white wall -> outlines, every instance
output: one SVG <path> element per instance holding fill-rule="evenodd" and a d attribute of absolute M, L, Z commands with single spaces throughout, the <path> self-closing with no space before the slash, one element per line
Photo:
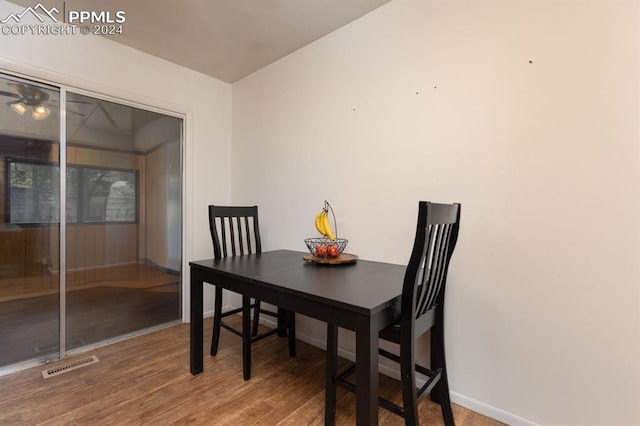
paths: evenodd
<path fill-rule="evenodd" d="M 212 257 L 212 251 L 208 228 L 207 205 L 214 200 L 229 201 L 231 117 L 231 85 L 226 83 L 100 37 L 79 35 L 75 36 L 14 36 L 0 35 L 0 70 L 7 70 L 132 102 L 136 102 L 185 115 L 185 195 L 185 261 Z M 25 8 L 0 0 L 0 17 L 4 18 L 12 12 L 21 12 Z M 213 292 L 206 299 L 205 311 L 212 309 Z"/>
<path fill-rule="evenodd" d="M 640 59 L 639 3 L 634 0 L 502 0 L 478 1 L 394 0 L 378 10 L 233 85 L 231 194 L 233 202 L 259 204 L 264 249 L 285 248 L 304 250 L 303 238 L 315 235 L 313 217 L 327 198 L 335 208 L 341 236 L 350 239 L 348 251 L 365 258 L 406 264 L 410 250 L 419 200 L 463 203 L 459 244 L 451 265 L 446 319 L 449 369 L 455 401 L 513 424 L 640 424 L 640 166 Z M 307 319 L 299 321 L 300 334 L 322 342 L 324 327 Z"/>

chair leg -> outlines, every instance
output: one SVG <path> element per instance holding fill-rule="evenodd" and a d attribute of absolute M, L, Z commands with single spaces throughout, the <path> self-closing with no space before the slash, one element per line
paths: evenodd
<path fill-rule="evenodd" d="M 327 326 L 327 347 L 326 374 L 325 397 L 325 426 L 331 426 L 335 424 L 336 404 L 336 394 L 337 386 L 336 382 L 337 370 L 338 327 L 336 325 L 328 323 Z"/>
<path fill-rule="evenodd" d="M 452 426 L 455 424 L 451 406 L 445 355 L 444 332 L 443 321 L 437 321 L 431 331 L 431 369 L 436 371 L 439 367 L 442 371 L 441 378 L 429 395 L 431 400 L 441 405 L 441 409 L 445 426 Z"/>
<path fill-rule="evenodd" d="M 400 344 L 400 359 L 401 379 L 405 425 L 410 426 L 414 426 L 419 425 L 417 402 L 417 394 L 415 376 L 415 362 L 413 350 L 413 342 L 404 342 Z"/>
<path fill-rule="evenodd" d="M 440 380 L 438 384 L 434 390 L 439 393 L 441 409 L 445 426 L 455 426 L 450 398 L 449 390 L 447 373 L 446 372 L 446 368 L 442 370 L 442 375 Z"/>
<path fill-rule="evenodd" d="M 219 342 L 221 328 L 222 302 L 222 288 L 218 286 L 215 286 L 215 298 L 214 307 L 213 326 L 212 341 L 210 351 L 210 356 L 216 356 Z"/>
<path fill-rule="evenodd" d="M 258 332 L 259 320 L 260 312 L 261 308 L 259 299 L 255 301 L 256 307 L 254 308 L 253 321 L 252 335 L 253 337 L 257 336 Z"/>
<path fill-rule="evenodd" d="M 287 320 L 288 330 L 287 328 L 288 339 L 289 353 L 291 357 L 296 357 L 296 349 L 295 326 L 295 313 L 292 311 L 287 311 Z"/>
<path fill-rule="evenodd" d="M 245 382 L 251 378 L 251 316 L 250 318 L 251 304 L 250 297 L 242 295 L 242 302 L 243 309 L 242 318 L 242 343 L 243 365 L 243 374 Z"/>

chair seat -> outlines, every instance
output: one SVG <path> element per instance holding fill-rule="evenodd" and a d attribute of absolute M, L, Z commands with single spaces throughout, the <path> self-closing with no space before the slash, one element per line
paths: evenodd
<path fill-rule="evenodd" d="M 383 329 L 379 333 L 379 338 L 399 344 L 400 340 L 400 333 L 401 327 L 399 322 L 394 324 Z"/>
<path fill-rule="evenodd" d="M 414 322 L 414 338 L 416 338 L 423 334 L 432 327 L 436 319 L 436 312 L 437 304 Z M 400 344 L 401 340 L 401 331 L 402 329 L 400 319 L 397 322 L 383 329 L 379 333 L 379 338 L 395 343 Z"/>

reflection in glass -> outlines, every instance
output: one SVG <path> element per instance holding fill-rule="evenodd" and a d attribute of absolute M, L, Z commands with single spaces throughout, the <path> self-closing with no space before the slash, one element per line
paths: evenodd
<path fill-rule="evenodd" d="M 83 192 L 84 213 L 83 222 L 135 222 L 137 210 L 136 189 L 136 171 L 100 169 L 86 167 L 81 169 Z"/>
<path fill-rule="evenodd" d="M 60 336 L 65 335 L 64 346 L 69 350 L 108 340 L 180 319 L 182 247 L 182 121 L 177 118 L 116 103 L 67 92 L 66 117 L 66 196 L 63 203 L 60 198 L 60 96 L 57 89 L 0 74 L 0 204 L 0 291 L 0 368 L 28 360 L 58 358 L 61 349 Z M 60 214 L 62 205 L 65 209 L 66 227 L 66 245 L 60 254 Z M 66 264 L 64 283 L 60 283 L 60 264 Z M 60 287 L 67 289 L 61 303 Z"/>
<path fill-rule="evenodd" d="M 16 224 L 44 224 L 57 223 L 59 219 L 59 168 L 55 166 L 21 162 L 9 159 L 6 164 L 9 170 L 10 192 L 7 201 L 9 205 L 9 223 Z"/>
<path fill-rule="evenodd" d="M 137 215 L 137 172 L 133 170 L 116 170 L 68 165 L 66 173 L 67 201 L 67 222 L 73 223 L 92 222 L 135 222 Z M 6 201 L 9 206 L 9 224 L 33 224 L 37 225 L 59 223 L 60 202 L 59 167 L 51 163 L 45 164 L 29 162 L 9 158 L 6 161 L 9 172 L 9 196 Z M 78 191 L 79 185 L 84 190 Z"/>
<path fill-rule="evenodd" d="M 161 114 L 68 92 L 67 119 L 67 167 L 77 169 L 77 193 L 67 193 L 67 209 L 75 208 L 76 222 L 67 228 L 67 345 L 70 349 L 180 319 L 181 222 L 181 120 Z"/>
<path fill-rule="evenodd" d="M 56 357 L 59 350 L 59 277 L 58 269 L 59 253 L 59 208 L 60 202 L 59 181 L 59 91 L 51 87 L 0 74 L 0 169 L 0 264 L 0 367 L 42 357 Z"/>

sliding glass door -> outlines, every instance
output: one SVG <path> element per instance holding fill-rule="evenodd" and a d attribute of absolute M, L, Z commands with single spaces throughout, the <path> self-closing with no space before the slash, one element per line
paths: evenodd
<path fill-rule="evenodd" d="M 71 172 L 66 197 L 67 222 L 66 249 L 66 331 L 66 347 L 70 349 L 106 340 L 180 318 L 180 269 L 182 248 L 181 241 L 181 167 L 180 152 L 182 128 L 180 119 L 133 107 L 69 92 L 67 96 L 67 170 Z M 178 216 L 169 216 L 174 210 Z"/>
<path fill-rule="evenodd" d="M 2 188 L 5 207 L 0 237 L 0 367 L 28 360 L 56 358 L 74 350 L 136 333 L 180 319 L 182 244 L 182 119 L 82 94 L 74 93 L 2 76 L 0 80 L 0 121 L 15 123 L 14 128 L 2 127 L 0 138 L 0 153 L 5 170 Z M 38 112 L 39 104 L 47 108 L 43 114 Z M 60 110 L 65 118 L 60 127 Z"/>
<path fill-rule="evenodd" d="M 0 168 L 0 202 L 3 206 L 0 210 L 0 367 L 35 358 L 45 357 L 59 352 L 59 274 L 56 266 L 59 256 L 59 211 L 60 199 L 59 176 L 60 145 L 59 92 L 56 88 L 3 76 L 0 80 Z"/>

